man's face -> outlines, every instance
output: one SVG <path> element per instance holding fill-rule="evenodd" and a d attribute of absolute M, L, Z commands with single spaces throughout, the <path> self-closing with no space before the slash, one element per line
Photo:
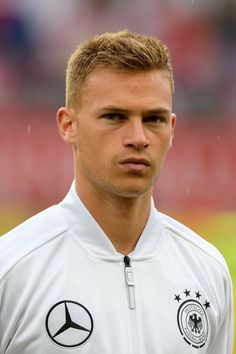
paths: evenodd
<path fill-rule="evenodd" d="M 176 118 L 172 111 L 172 98 L 170 84 L 167 72 L 159 70 L 136 72 L 122 72 L 112 69 L 98 68 L 91 73 L 87 80 L 81 101 L 80 107 L 74 118 L 74 124 L 75 134 L 73 142 L 75 149 L 76 177 L 79 185 L 86 186 L 101 192 L 124 197 L 135 197 L 143 194 L 151 190 L 160 173 L 161 166 L 167 151 L 171 144 Z"/>

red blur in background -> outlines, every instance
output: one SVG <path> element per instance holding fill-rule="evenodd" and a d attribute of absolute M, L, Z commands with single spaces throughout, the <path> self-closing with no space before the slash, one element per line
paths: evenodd
<path fill-rule="evenodd" d="M 164 41 L 169 48 L 174 71 L 176 87 L 174 102 L 174 110 L 177 114 L 178 120 L 173 147 L 169 153 L 160 178 L 154 190 L 154 196 L 160 209 L 191 210 L 236 210 L 236 121 L 235 108 L 236 86 L 236 0 L 203 1 L 195 0 L 137 0 L 133 1 L 121 0 L 72 0 L 68 1 L 0 0 L 0 196 L 0 204 L 5 209 L 6 204 L 36 205 L 41 208 L 58 201 L 65 195 L 73 178 L 73 166 L 71 149 L 62 142 L 57 133 L 55 118 L 56 109 L 64 103 L 64 77 L 66 62 L 70 54 L 81 41 L 95 34 L 127 28 L 131 31 L 151 35 Z"/>

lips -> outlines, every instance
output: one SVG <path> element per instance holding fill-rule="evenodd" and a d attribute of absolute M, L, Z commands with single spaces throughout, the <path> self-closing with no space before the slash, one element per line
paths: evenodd
<path fill-rule="evenodd" d="M 128 158 L 121 161 L 120 164 L 126 165 L 130 164 L 139 165 L 149 166 L 151 165 L 149 161 L 146 159 L 142 158 L 138 158 L 130 157 L 132 158 Z"/>

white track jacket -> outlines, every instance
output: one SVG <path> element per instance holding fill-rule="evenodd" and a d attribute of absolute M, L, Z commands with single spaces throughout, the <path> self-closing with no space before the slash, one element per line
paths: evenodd
<path fill-rule="evenodd" d="M 233 330 L 232 290 L 230 277 L 224 259 L 214 247 L 181 224 L 157 211 L 152 203 L 148 221 L 133 253 L 125 257 L 117 252 L 107 237 L 78 197 L 73 184 L 69 193 L 62 202 L 38 214 L 0 238 L 0 354 L 127 354 L 232 354 Z"/>

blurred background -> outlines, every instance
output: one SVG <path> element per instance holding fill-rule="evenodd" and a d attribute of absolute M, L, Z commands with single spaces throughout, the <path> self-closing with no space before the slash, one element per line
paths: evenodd
<path fill-rule="evenodd" d="M 4 233 L 23 220 L 40 210 L 61 200 L 67 191 L 73 177 L 71 149 L 59 139 L 55 122 L 55 113 L 58 107 L 64 105 L 64 75 L 67 58 L 79 43 L 89 36 L 99 33 L 127 28 L 133 31 L 155 36 L 163 40 L 169 47 L 175 74 L 176 88 L 174 107 L 178 120 L 173 147 L 169 154 L 160 179 L 154 191 L 155 202 L 160 210 L 177 218 L 192 228 L 219 248 L 227 260 L 234 283 L 236 283 L 236 98 L 236 0 L 47 0 L 0 0 L 0 220 L 0 234 Z"/>

